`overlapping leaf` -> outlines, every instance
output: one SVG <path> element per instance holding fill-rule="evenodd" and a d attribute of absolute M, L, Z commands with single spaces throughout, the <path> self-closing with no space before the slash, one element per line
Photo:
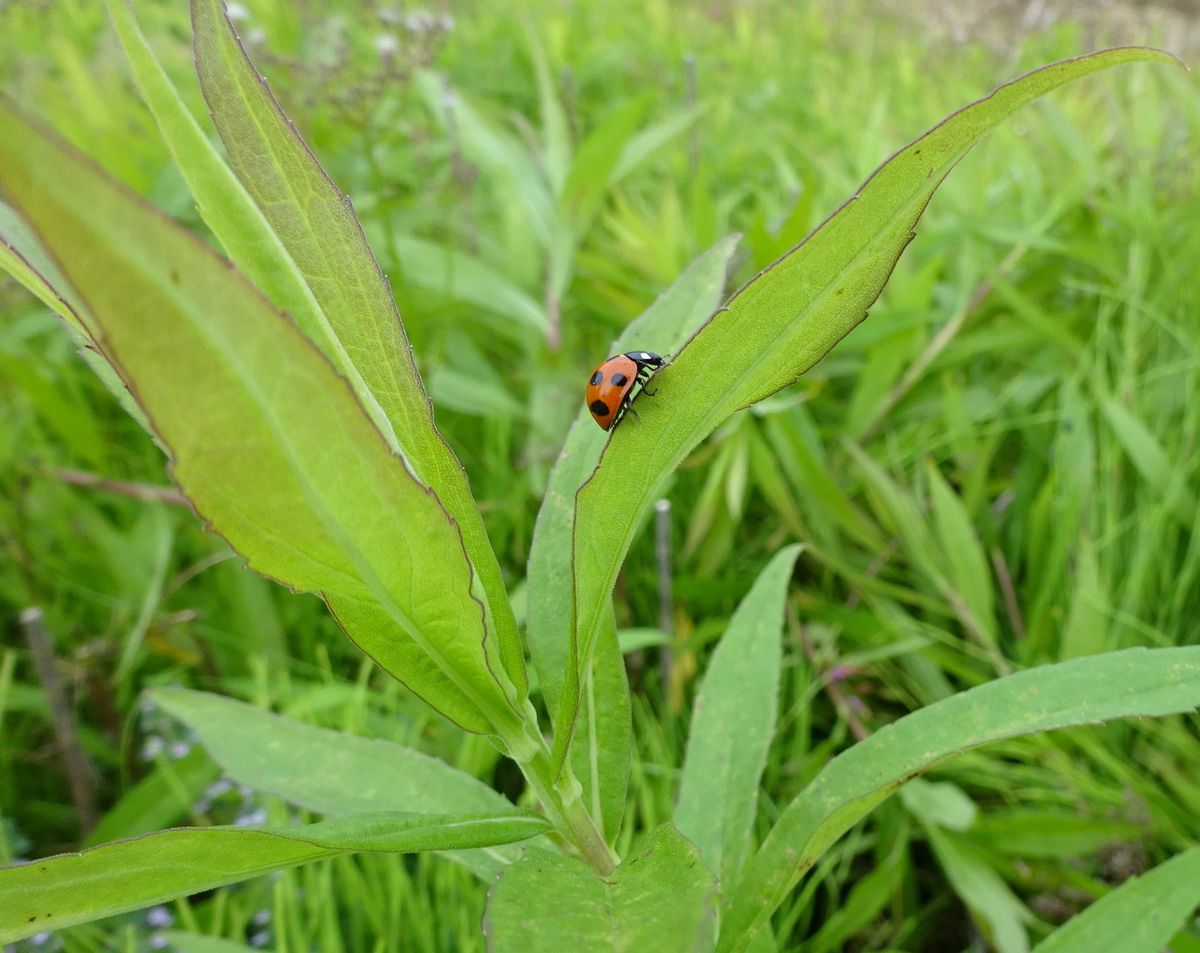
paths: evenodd
<path fill-rule="evenodd" d="M 644 410 L 640 424 L 617 429 L 594 476 L 578 494 L 575 530 L 576 667 L 586 666 L 619 570 L 640 519 L 683 458 L 730 414 L 793 383 L 866 317 L 866 310 L 879 295 L 932 195 L 948 173 L 986 131 L 1020 107 L 1070 81 L 1119 64 L 1143 60 L 1178 62 L 1162 51 L 1126 47 L 1055 63 L 1023 76 L 953 115 L 889 159 L 841 208 L 801 244 L 745 286 L 679 353 L 658 380 L 659 398 Z M 559 724 L 567 724 L 577 702 L 565 696 L 560 703 Z M 560 731 L 555 740 L 556 764 L 564 760 L 570 737 Z"/>
<path fill-rule="evenodd" d="M 204 519 L 259 571 L 298 589 L 323 593 L 357 642 L 409 686 L 464 727 L 483 732 L 516 726 L 516 713 L 483 654 L 484 614 L 458 530 L 435 496 L 418 483 L 393 453 L 335 370 L 290 321 L 276 312 L 243 280 L 187 233 L 128 195 L 64 144 L 48 136 L 0 99 L 0 189 L 51 252 L 94 318 L 103 351 L 129 383 L 172 457 L 172 472 Z"/>
<path fill-rule="evenodd" d="M 397 444 L 417 478 L 435 491 L 458 526 L 482 592 L 489 636 L 484 644 L 495 670 L 502 666 L 522 697 L 527 690 L 523 651 L 497 561 L 461 466 L 434 426 L 432 412 L 389 287 L 370 249 L 348 199 L 337 189 L 282 111 L 243 51 L 219 0 L 192 0 L 192 11 L 197 71 L 215 123 L 235 172 L 305 278 L 335 335 L 395 433 Z"/>
<path fill-rule="evenodd" d="M 419 751 L 389 742 L 314 727 L 214 694 L 178 689 L 163 689 L 150 694 L 163 709 L 186 724 L 228 776 L 242 784 L 278 796 L 306 810 L 333 816 L 388 810 L 424 813 L 490 813 L 498 815 L 517 810 L 506 798 L 477 779 Z M 485 880 L 491 879 L 516 856 L 511 848 L 498 846 L 453 853 L 453 858 Z"/>
<path fill-rule="evenodd" d="M 716 886 L 694 846 L 667 824 L 654 832 L 640 855 L 623 863 L 612 875 L 603 879 L 579 860 L 530 848 L 526 857 L 506 869 L 489 896 L 484 926 L 492 953 L 560 953 L 564 950 L 585 950 L 600 953 L 698 953 L 711 948 Z"/>

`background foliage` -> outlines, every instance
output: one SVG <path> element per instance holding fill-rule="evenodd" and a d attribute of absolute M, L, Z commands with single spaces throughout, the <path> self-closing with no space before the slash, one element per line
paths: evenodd
<path fill-rule="evenodd" d="M 671 812 L 697 678 L 734 608 L 772 552 L 802 541 L 787 617 L 779 735 L 768 759 L 758 818 L 765 825 L 837 749 L 898 715 L 1018 667 L 1135 645 L 1191 644 L 1200 640 L 1198 314 L 1194 299 L 1200 196 L 1195 160 L 1200 98 L 1193 76 L 1136 67 L 1062 91 L 994 132 L 942 188 L 874 314 L 799 385 L 729 422 L 691 457 L 672 486 L 675 609 L 661 620 L 652 534 L 636 541 L 618 585 L 618 623 L 627 629 L 672 628 L 670 666 L 632 655 L 637 758 L 622 838 L 627 846 Z M 587 374 L 617 333 L 699 254 L 732 230 L 743 233 L 734 286 L 803 237 L 887 155 L 948 111 L 1026 68 L 1113 41 L 1190 43 L 1177 12 L 1050 23 L 1025 18 L 913 20 L 871 4 L 533 3 L 525 19 L 488 0 L 446 8 L 260 2 L 241 7 L 241 30 L 288 112 L 357 209 L 394 288 L 444 432 L 463 461 L 518 604 L 537 503 Z M 352 649 L 314 598 L 292 596 L 249 574 L 166 492 L 161 454 L 90 373 L 46 310 L 8 283 L 0 286 L 0 604 L 0 861 L 39 856 L 179 821 L 285 820 L 287 807 L 222 783 L 218 769 L 164 713 L 138 702 L 142 688 L 176 683 L 221 691 L 308 721 L 419 746 L 517 796 L 520 783 L 484 741 L 448 731 Z M 1194 720 L 1175 719 L 1015 740 L 961 758 L 851 832 L 773 923 L 777 936 L 817 949 L 964 949 L 980 936 L 1039 935 L 1116 884 L 1197 840 L 1200 772 Z M 149 942 L 168 926 L 262 946 L 449 950 L 480 944 L 483 886 L 440 858 L 341 857 L 118 921 L 73 929 L 46 941 L 81 950 Z M 101 4 L 69 0 L 0 7 L 0 69 L 5 89 L 175 218 L 201 226 L 131 81 Z M 93 777 L 74 803 L 45 697 L 16 617 L 33 604 L 42 608 Z M 141 25 L 199 117 L 204 110 L 190 65 L 185 7 L 141 2 Z M 171 934 L 178 949 L 217 949 Z M 1197 935 L 1171 948 L 1200 949 Z"/>

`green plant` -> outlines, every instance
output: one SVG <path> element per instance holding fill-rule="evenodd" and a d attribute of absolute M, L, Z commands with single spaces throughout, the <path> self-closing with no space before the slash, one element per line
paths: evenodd
<path fill-rule="evenodd" d="M 116 394 L 129 390 L 171 459 L 172 474 L 204 520 L 262 574 L 321 596 L 349 636 L 374 660 L 461 728 L 486 736 L 519 766 L 542 814 L 520 809 L 467 774 L 405 748 L 311 729 L 214 696 L 174 690 L 154 693 L 160 705 L 192 727 L 227 774 L 333 819 L 302 826 L 171 830 L 6 870 L 0 877 L 0 937 L 12 938 L 141 906 L 271 870 L 348 852 L 443 851 L 484 879 L 496 878 L 485 924 L 495 948 L 556 948 L 583 939 L 629 947 L 739 949 L 768 941 L 761 927 L 839 836 L 915 775 L 950 755 L 987 742 L 1084 722 L 1190 710 L 1200 701 L 1200 651 L 1183 648 L 1113 653 L 1030 670 L 962 693 L 906 717 L 829 763 L 783 812 L 757 851 L 752 840 L 757 790 L 775 725 L 783 606 L 796 548 L 778 553 L 743 602 L 706 674 L 685 762 L 676 823 L 648 832 L 636 849 L 617 857 L 629 773 L 630 703 L 611 607 L 612 587 L 638 521 L 681 460 L 731 414 L 793 383 L 866 316 L 941 179 L 984 132 L 1014 109 L 1076 77 L 1125 61 L 1167 58 L 1149 50 L 1115 50 L 1045 67 L 963 110 L 887 161 L 847 206 L 718 311 L 732 241 L 714 246 L 619 342 L 675 355 L 639 425 L 622 427 L 609 440 L 585 420 L 572 429 L 539 518 L 528 582 L 528 643 L 554 730 L 549 741 L 538 727 L 516 620 L 464 474 L 440 436 L 388 290 L 351 211 L 267 93 L 214 0 L 193 2 L 197 72 L 231 164 L 219 159 L 151 56 L 125 4 L 108 5 L 142 90 L 209 226 L 240 270 L 233 271 L 185 232 L 139 203 L 6 101 L 1 103 L 0 190 L 18 214 L 6 217 L 0 259 L 63 319 Z M 1093 917 L 1145 898 L 1132 887 Z M 511 845 L 535 838 L 523 855 Z"/>

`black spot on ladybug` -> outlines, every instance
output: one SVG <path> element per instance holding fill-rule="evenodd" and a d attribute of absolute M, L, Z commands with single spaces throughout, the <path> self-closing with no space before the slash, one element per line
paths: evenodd
<path fill-rule="evenodd" d="M 628 381 L 628 377 L 621 373 L 617 373 L 612 376 L 611 381 L 612 384 L 618 387 L 623 387 Z"/>
<path fill-rule="evenodd" d="M 603 371 L 597 370 L 592 376 L 590 380 L 590 385 L 597 385 L 601 383 L 603 379 Z"/>
<path fill-rule="evenodd" d="M 596 400 L 589 405 L 589 409 L 595 416 L 608 416 L 611 412 L 607 404 L 600 400 Z"/>

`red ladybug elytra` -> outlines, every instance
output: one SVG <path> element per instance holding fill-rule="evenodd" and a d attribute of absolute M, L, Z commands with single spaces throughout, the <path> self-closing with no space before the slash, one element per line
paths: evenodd
<path fill-rule="evenodd" d="M 610 357 L 600 364 L 591 375 L 586 390 L 585 398 L 587 406 L 597 424 L 605 431 L 613 429 L 623 416 L 637 394 L 642 392 L 650 379 L 666 362 L 662 356 L 649 351 L 632 351 Z M 641 389 L 635 393 L 635 387 L 640 385 Z"/>

